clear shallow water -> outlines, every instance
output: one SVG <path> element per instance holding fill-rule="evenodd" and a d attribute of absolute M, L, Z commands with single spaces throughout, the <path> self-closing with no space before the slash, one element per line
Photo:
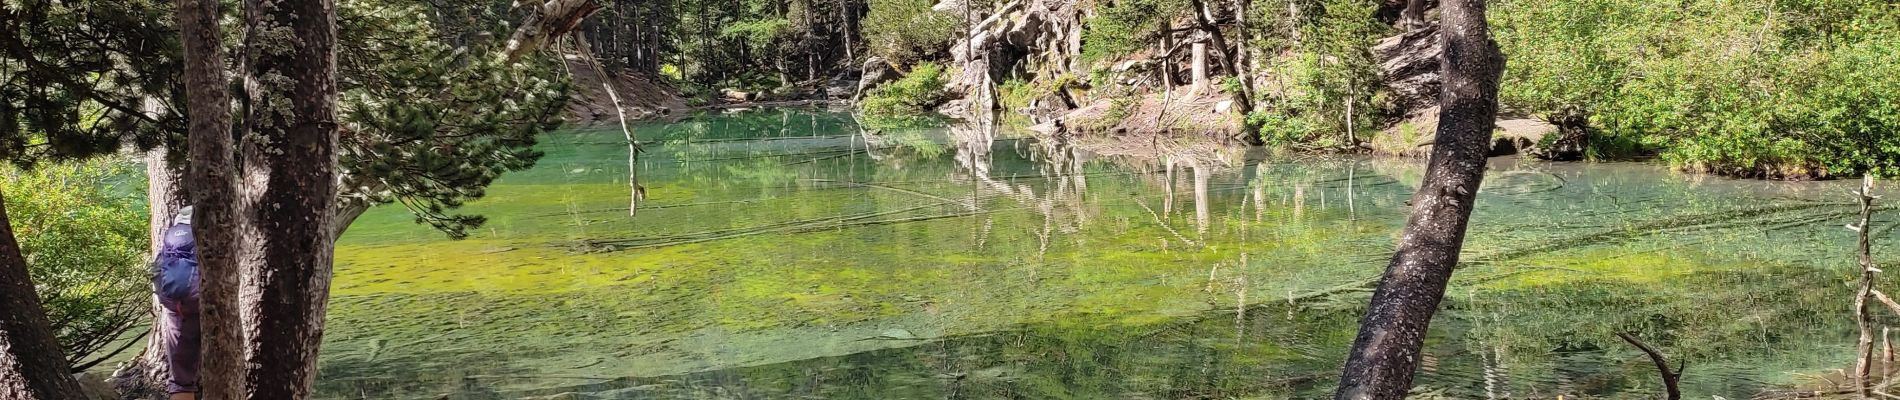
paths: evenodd
<path fill-rule="evenodd" d="M 1273 155 L 1182 141 L 1130 143 L 1040 140 L 1008 129 L 936 128 L 863 131 L 844 114 L 778 108 L 643 125 L 639 178 L 649 191 L 636 216 L 628 216 L 626 147 L 618 130 L 567 131 L 543 137 L 546 156 L 535 169 L 508 175 L 465 211 L 491 220 L 468 240 L 450 241 L 418 224 L 400 207 L 378 208 L 358 221 L 342 239 L 318 390 L 323 398 L 816 398 L 1322 398 L 1329 393 L 1373 280 L 1381 272 L 1422 169 L 1420 161 Z M 1462 267 L 1434 324 L 1416 398 L 1649 398 L 1660 389 L 1652 366 L 1613 333 L 1631 330 L 1690 366 L 1684 382 L 1689 396 L 1739 398 L 1847 364 L 1852 345 L 1850 232 L 1842 183 L 1780 183 L 1698 178 L 1637 164 L 1549 164 L 1498 159 L 1486 179 Z"/>

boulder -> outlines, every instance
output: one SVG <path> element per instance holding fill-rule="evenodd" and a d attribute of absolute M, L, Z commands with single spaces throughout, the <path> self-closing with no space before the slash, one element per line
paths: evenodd
<path fill-rule="evenodd" d="M 1556 126 L 1544 121 L 1532 119 L 1513 119 L 1496 122 L 1497 129 L 1493 136 L 1493 144 L 1489 155 L 1494 156 L 1520 154 L 1535 155 L 1538 151 L 1537 146 L 1545 140 L 1547 136 L 1555 134 L 1558 130 Z"/>
<path fill-rule="evenodd" d="M 856 93 L 853 97 L 854 100 L 859 99 L 869 90 L 883 83 L 900 79 L 902 75 L 883 58 L 874 56 L 867 59 L 863 64 L 857 86 Z"/>
<path fill-rule="evenodd" d="M 849 71 L 848 68 L 846 72 L 842 72 L 827 80 L 823 88 L 823 94 L 830 99 L 844 99 L 851 98 L 855 93 L 856 85 L 859 79 L 855 71 Z"/>
<path fill-rule="evenodd" d="M 954 15 L 960 15 L 967 6 L 968 0 L 943 0 L 933 5 L 932 10 L 936 12 Z"/>
<path fill-rule="evenodd" d="M 1533 119 L 1511 119 L 1497 122 L 1498 130 L 1495 136 L 1493 153 L 1522 154 L 1541 159 L 1557 161 L 1570 161 L 1582 159 L 1587 136 L 1543 120 Z"/>
<path fill-rule="evenodd" d="M 1063 90 L 1057 89 L 1032 100 L 1028 109 L 1022 110 L 1030 119 L 1034 123 L 1041 123 L 1054 120 L 1076 108 L 1076 104 Z"/>
<path fill-rule="evenodd" d="M 740 102 L 745 102 L 757 99 L 759 94 L 728 88 L 722 90 L 722 97 L 729 101 Z"/>

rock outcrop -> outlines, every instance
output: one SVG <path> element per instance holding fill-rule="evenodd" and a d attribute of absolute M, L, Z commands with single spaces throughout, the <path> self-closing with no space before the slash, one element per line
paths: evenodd
<path fill-rule="evenodd" d="M 1436 106 L 1440 90 L 1439 57 L 1443 50 L 1439 42 L 1438 27 L 1434 24 L 1423 28 L 1379 40 L 1372 48 L 1381 78 L 1391 92 L 1393 101 L 1404 116 L 1416 116 L 1418 112 Z"/>
<path fill-rule="evenodd" d="M 854 101 L 862 98 L 871 89 L 883 83 L 900 79 L 902 75 L 884 59 L 880 57 L 872 56 L 863 63 L 860 69 L 860 73 L 855 92 L 852 97 Z"/>
<path fill-rule="evenodd" d="M 993 105 L 985 95 L 991 91 L 985 88 L 996 84 L 1008 77 L 1026 78 L 1032 80 L 1065 74 L 1076 75 L 1075 69 L 1081 50 L 1082 16 L 1074 1 L 1036 0 L 1015 0 L 992 9 L 985 15 L 974 15 L 981 19 L 972 24 L 968 33 L 950 47 L 952 67 L 957 73 L 947 79 L 946 91 L 950 97 L 965 99 L 951 104 L 965 109 L 944 108 L 947 114 L 962 114 L 970 109 Z M 962 19 L 962 0 L 945 0 L 933 8 Z"/>

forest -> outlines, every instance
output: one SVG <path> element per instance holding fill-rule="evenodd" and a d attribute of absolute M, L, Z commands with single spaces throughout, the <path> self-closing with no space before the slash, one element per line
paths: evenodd
<path fill-rule="evenodd" d="M 0 0 L 0 310 L 0 400 L 218 399 L 1020 398 L 1339 399 L 1885 398 L 1897 380 L 1890 332 L 1900 313 L 1882 277 L 1900 219 L 1880 197 L 1900 166 L 1900 4 L 1891 0 L 409 0 Z"/>

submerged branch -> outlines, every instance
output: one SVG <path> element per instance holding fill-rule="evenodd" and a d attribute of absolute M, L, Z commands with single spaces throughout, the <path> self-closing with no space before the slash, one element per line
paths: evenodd
<path fill-rule="evenodd" d="M 1618 332 L 1617 335 L 1625 341 L 1636 347 L 1646 354 L 1655 365 L 1663 379 L 1668 400 L 1681 400 L 1679 383 L 1682 372 L 1686 369 L 1686 363 L 1679 363 L 1677 368 L 1672 372 L 1669 368 L 1665 357 L 1661 353 L 1637 339 L 1631 334 L 1624 332 Z"/>

